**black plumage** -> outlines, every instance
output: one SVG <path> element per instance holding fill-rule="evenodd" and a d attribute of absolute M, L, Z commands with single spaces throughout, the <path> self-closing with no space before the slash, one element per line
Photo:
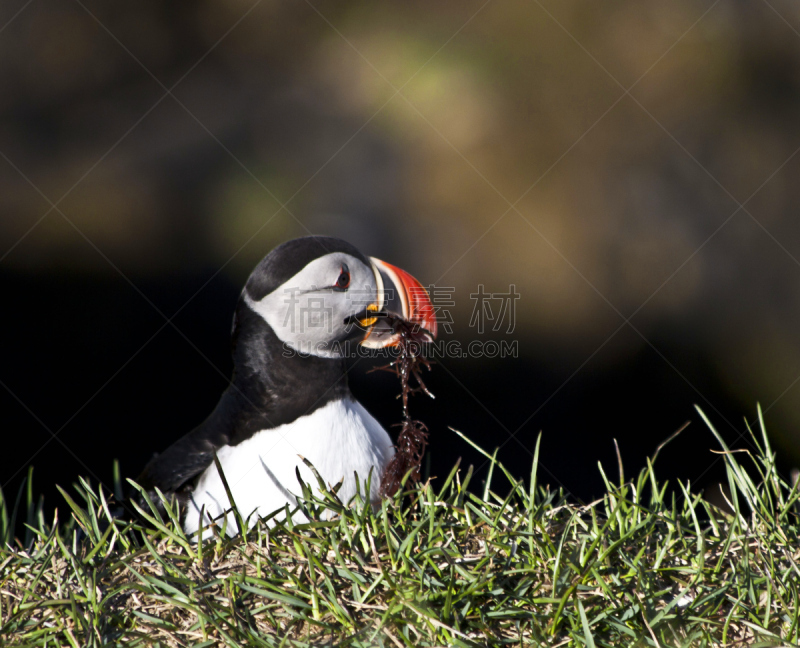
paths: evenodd
<path fill-rule="evenodd" d="M 150 461 L 135 481 L 150 492 L 157 486 L 163 493 L 175 493 L 182 499 L 192 481 L 212 463 L 214 451 L 225 445 L 235 446 L 261 430 L 274 428 L 311 413 L 331 401 L 349 396 L 344 360 L 288 352 L 271 327 L 245 303 L 244 291 L 236 305 L 232 331 L 233 376 L 216 407 L 205 421 Z M 349 243 L 335 238 L 314 236 L 291 240 L 277 247 L 260 262 L 248 279 L 245 289 L 250 298 L 257 301 L 278 288 L 315 258 L 334 252 L 347 253 L 369 265 L 368 259 Z"/>

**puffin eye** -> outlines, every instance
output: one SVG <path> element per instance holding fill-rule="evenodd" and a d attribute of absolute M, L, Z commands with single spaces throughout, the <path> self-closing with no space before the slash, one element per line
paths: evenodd
<path fill-rule="evenodd" d="M 346 290 L 350 283 L 350 275 L 349 270 L 346 264 L 343 264 L 341 270 L 340 274 L 336 282 L 335 288 L 342 290 Z"/>

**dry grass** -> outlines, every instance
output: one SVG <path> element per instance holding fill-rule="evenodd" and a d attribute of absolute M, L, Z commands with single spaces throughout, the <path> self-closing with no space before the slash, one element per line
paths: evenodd
<path fill-rule="evenodd" d="M 170 507 L 164 520 L 153 509 L 138 523 L 113 517 L 108 496 L 82 483 L 80 505 L 69 497 L 70 522 L 35 520 L 27 550 L 18 545 L 0 550 L 0 635 L 5 646 L 209 645 L 308 646 L 332 645 L 371 646 L 511 645 L 664 646 L 797 645 L 800 584 L 797 491 L 779 478 L 765 435 L 754 436 L 762 449 L 747 473 L 732 452 L 726 455 L 734 515 L 724 514 L 681 486 L 682 496 L 668 497 L 651 464 L 631 482 L 611 483 L 602 499 L 581 508 L 536 483 L 536 462 L 528 486 L 507 475 L 514 487 L 504 497 L 491 492 L 491 476 L 480 497 L 467 489 L 472 473 L 454 470 L 439 487 L 429 482 L 397 494 L 377 511 L 359 501 L 348 507 L 330 489 L 315 497 L 307 486 L 300 504 L 310 522 L 260 523 L 245 535 L 228 538 L 223 532 L 197 545 L 184 535 Z"/>

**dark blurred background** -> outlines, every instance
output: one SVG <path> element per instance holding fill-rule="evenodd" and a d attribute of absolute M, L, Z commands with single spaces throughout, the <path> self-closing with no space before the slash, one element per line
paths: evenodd
<path fill-rule="evenodd" d="M 227 383 L 231 314 L 251 267 L 277 243 L 312 232 L 338 236 L 449 291 L 450 340 L 517 343 L 518 358 L 442 358 L 428 380 L 437 400 L 415 399 L 412 412 L 431 426 L 430 473 L 443 476 L 459 455 L 486 474 L 485 462 L 447 427 L 458 428 L 526 477 L 537 433 L 543 431 L 542 478 L 586 500 L 601 490 L 597 460 L 616 475 L 615 437 L 629 475 L 686 419 L 694 422 L 659 458 L 660 477 L 688 479 L 699 489 L 716 482 L 722 470 L 712 437 L 692 408 L 698 403 L 733 445 L 749 447 L 742 435 L 759 401 L 785 470 L 800 462 L 800 224 L 795 207 L 800 201 L 800 5 L 790 2 L 624 0 L 590 5 L 572 0 L 461 2 L 141 2 L 111 5 L 87 0 L 11 0 L 0 5 L 0 291 L 3 297 L 0 354 L 0 479 L 12 496 L 30 464 L 50 504 L 60 500 L 53 487 L 86 475 L 110 483 L 114 458 L 133 477 L 151 456 L 203 420 Z M 396 379 L 372 372 L 366 359 L 351 370 L 353 391 L 387 427 L 400 419 Z M 513 327 L 470 327 L 475 292 L 506 293 L 512 283 L 519 294 Z"/>

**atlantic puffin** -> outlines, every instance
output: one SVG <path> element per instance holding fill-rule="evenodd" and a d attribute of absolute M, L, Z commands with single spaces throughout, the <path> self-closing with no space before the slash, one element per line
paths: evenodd
<path fill-rule="evenodd" d="M 318 481 L 302 460 L 308 459 L 328 485 L 342 483 L 338 496 L 345 503 L 359 490 L 363 495 L 369 479 L 371 502 L 379 501 L 380 476 L 395 452 L 387 431 L 353 396 L 348 387 L 345 359 L 349 343 L 378 349 L 396 344 L 399 337 L 384 315 L 391 314 L 421 329 L 428 340 L 437 335 L 436 317 L 427 291 L 412 275 L 379 259 L 368 257 L 346 241 L 325 236 L 309 236 L 282 243 L 263 258 L 250 275 L 236 305 L 232 325 L 233 377 L 208 419 L 149 462 L 135 482 L 153 494 L 155 487 L 182 503 L 184 531 L 193 535 L 201 526 L 207 529 L 227 517 L 227 531 L 233 536 L 238 530 L 224 486 L 213 459 L 215 451 L 239 512 L 250 523 L 288 505 L 293 510 L 300 489 L 295 470 L 313 487 Z"/>

